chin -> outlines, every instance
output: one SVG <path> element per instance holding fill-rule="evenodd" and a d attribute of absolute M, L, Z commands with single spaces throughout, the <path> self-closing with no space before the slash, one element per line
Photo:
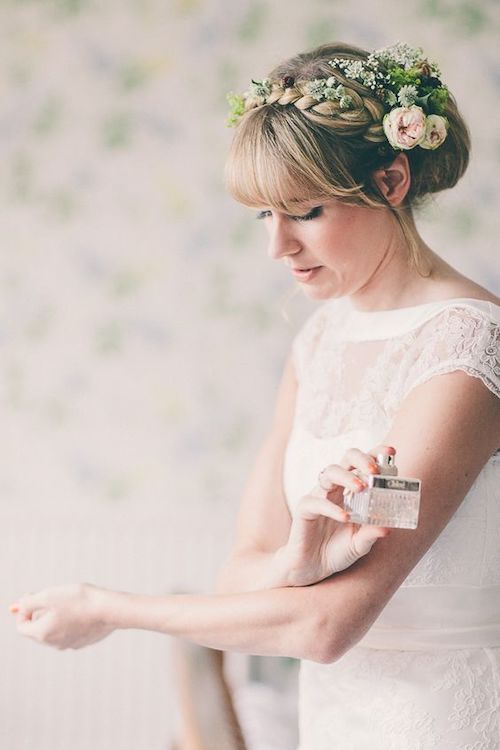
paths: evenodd
<path fill-rule="evenodd" d="M 329 286 L 327 285 L 316 286 L 312 285 L 303 285 L 304 288 L 302 290 L 305 296 L 311 299 L 316 300 L 325 300 L 339 297 L 344 296 L 333 290 L 327 287 Z"/>

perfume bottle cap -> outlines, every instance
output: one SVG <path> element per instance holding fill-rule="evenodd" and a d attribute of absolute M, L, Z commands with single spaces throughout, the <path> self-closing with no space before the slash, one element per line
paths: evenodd
<path fill-rule="evenodd" d="M 394 456 L 380 453 L 381 454 L 377 454 L 377 463 L 379 466 L 381 475 L 398 476 L 398 471 L 397 467 L 394 462 Z"/>

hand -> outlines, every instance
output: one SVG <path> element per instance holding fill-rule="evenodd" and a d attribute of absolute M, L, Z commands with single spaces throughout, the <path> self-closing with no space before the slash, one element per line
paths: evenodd
<path fill-rule="evenodd" d="M 377 539 L 389 535 L 389 528 L 366 524 L 361 525 L 350 522 L 348 513 L 342 509 L 344 487 L 358 491 L 366 487 L 366 483 L 353 472 L 358 471 L 363 474 L 380 473 L 375 460 L 378 453 L 396 454 L 395 448 L 379 445 L 367 454 L 355 448 L 348 450 L 339 464 L 331 464 L 321 472 L 321 483 L 301 499 L 294 513 L 288 541 L 277 553 L 287 571 L 288 585 L 301 586 L 310 585 L 346 568 L 368 553 Z"/>
<path fill-rule="evenodd" d="M 105 622 L 103 602 L 110 592 L 87 583 L 63 585 L 44 589 L 38 592 L 26 594 L 10 606 L 10 611 L 16 615 L 18 632 L 40 643 L 52 646 L 61 650 L 69 648 L 78 649 L 94 643 L 108 636 L 115 629 Z"/>

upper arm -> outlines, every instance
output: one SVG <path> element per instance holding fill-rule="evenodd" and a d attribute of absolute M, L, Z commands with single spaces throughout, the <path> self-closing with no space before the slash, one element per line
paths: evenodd
<path fill-rule="evenodd" d="M 389 430 L 382 443 L 396 447 L 396 460 L 400 476 L 419 477 L 422 481 L 420 510 L 418 528 L 413 531 L 393 529 L 388 537 L 378 541 L 369 554 L 350 568 L 310 588 L 314 603 L 308 602 L 304 606 L 315 606 L 323 617 L 332 658 L 337 658 L 357 642 L 366 632 L 412 569 L 436 539 L 457 509 L 484 465 L 500 444 L 500 400 L 478 379 L 459 370 L 447 374 L 435 376 L 425 383 L 414 388 L 404 400 Z"/>
<path fill-rule="evenodd" d="M 269 430 L 261 446 L 252 469 L 243 490 L 233 546 L 233 554 L 253 550 L 270 552 L 276 550 L 287 541 L 291 521 L 282 485 L 283 459 L 294 416 L 297 385 L 291 353 L 286 362 L 278 391 L 273 415 Z"/>

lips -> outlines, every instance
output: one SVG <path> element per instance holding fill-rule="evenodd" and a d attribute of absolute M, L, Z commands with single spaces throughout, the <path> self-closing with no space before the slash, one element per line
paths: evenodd
<path fill-rule="evenodd" d="M 313 278 L 315 278 L 316 274 L 321 270 L 322 266 L 312 267 L 308 269 L 291 268 L 291 272 L 298 280 L 303 281 L 308 281 Z"/>

